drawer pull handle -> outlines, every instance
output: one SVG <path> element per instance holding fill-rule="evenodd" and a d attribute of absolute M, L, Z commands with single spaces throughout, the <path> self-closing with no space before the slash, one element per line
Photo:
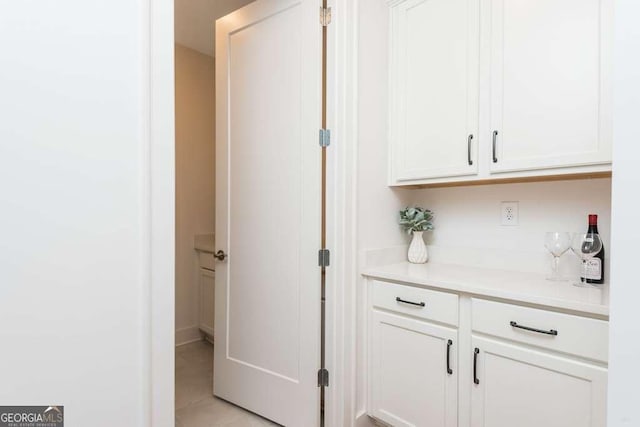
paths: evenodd
<path fill-rule="evenodd" d="M 497 164 L 498 160 L 496 153 L 496 142 L 498 134 L 498 130 L 494 130 L 492 136 L 492 152 L 493 162 Z"/>
<path fill-rule="evenodd" d="M 480 382 L 477 376 L 477 363 L 478 355 L 480 351 L 479 348 L 475 348 L 474 351 L 473 371 L 474 384 L 479 384 Z"/>
<path fill-rule="evenodd" d="M 447 372 L 449 375 L 453 374 L 453 370 L 450 367 L 450 349 L 453 343 L 452 340 L 448 340 L 447 343 L 446 364 L 447 362 Z"/>
<path fill-rule="evenodd" d="M 471 146 L 473 137 L 473 133 L 468 136 L 468 154 L 468 165 L 473 165 L 473 161 L 471 157 Z"/>
<path fill-rule="evenodd" d="M 511 321 L 510 324 L 512 327 L 521 329 L 534 332 L 549 335 L 556 336 L 558 335 L 558 331 L 553 329 L 549 330 L 543 330 L 535 328 L 519 325 L 515 321 Z"/>
<path fill-rule="evenodd" d="M 400 303 L 403 303 L 417 306 L 424 307 L 427 305 L 423 302 L 419 302 L 419 303 L 401 299 L 400 297 L 396 297 L 396 301 Z"/>

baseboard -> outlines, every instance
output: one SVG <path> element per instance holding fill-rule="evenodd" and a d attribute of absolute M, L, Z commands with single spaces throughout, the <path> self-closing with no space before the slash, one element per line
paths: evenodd
<path fill-rule="evenodd" d="M 210 335 L 206 333 L 204 335 L 204 340 L 208 342 L 209 344 L 214 345 L 214 340 L 213 336 Z"/>
<path fill-rule="evenodd" d="M 365 412 L 361 413 L 356 416 L 356 420 L 354 426 L 357 427 L 377 427 L 383 424 L 376 424 Z"/>
<path fill-rule="evenodd" d="M 175 333 L 175 347 L 202 340 L 202 336 L 198 326 L 193 326 L 191 327 L 177 329 Z"/>
<path fill-rule="evenodd" d="M 200 329 L 201 332 L 212 340 L 214 335 L 214 331 L 212 328 L 205 326 L 201 326 Z"/>

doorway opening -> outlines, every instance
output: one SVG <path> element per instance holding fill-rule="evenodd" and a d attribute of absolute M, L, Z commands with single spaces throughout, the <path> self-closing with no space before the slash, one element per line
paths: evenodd
<path fill-rule="evenodd" d="M 228 424 L 253 426 L 276 425 L 261 417 L 214 396 L 213 383 L 214 307 L 215 273 L 215 34 L 214 24 L 217 19 L 247 5 L 252 0 L 215 0 L 207 1 L 175 0 L 175 76 L 176 236 L 175 316 L 176 320 L 175 381 L 175 409 L 177 426 L 218 425 Z"/>
<path fill-rule="evenodd" d="M 325 337 L 325 276 L 327 264 L 326 219 L 327 142 L 326 61 L 328 15 L 318 19 L 318 10 L 326 1 L 175 0 L 176 234 L 176 314 L 175 391 L 176 425 L 324 425 L 324 399 L 328 376 L 324 357 Z M 218 20 L 214 40 L 214 21 Z"/>

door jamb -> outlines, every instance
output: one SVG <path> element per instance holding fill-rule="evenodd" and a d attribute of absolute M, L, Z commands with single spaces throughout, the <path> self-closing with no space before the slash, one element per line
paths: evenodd
<path fill-rule="evenodd" d="M 175 423 L 174 391 L 175 387 L 174 363 L 175 353 L 175 163 L 174 64 L 174 0 L 144 0 L 142 7 L 142 18 L 145 22 L 145 30 L 142 34 L 142 52 L 148 54 L 143 60 L 141 75 L 143 93 L 141 109 L 146 113 L 142 133 L 144 142 L 142 156 L 146 165 L 141 177 L 147 196 L 143 210 L 143 239 L 149 242 L 143 248 L 145 264 L 141 269 L 146 291 L 141 296 L 147 318 L 142 320 L 145 328 L 141 337 L 143 349 L 142 374 L 147 383 L 143 393 L 144 413 L 142 417 L 144 425 L 156 427 L 173 427 Z"/>
<path fill-rule="evenodd" d="M 328 6 L 332 8 L 332 21 L 328 28 L 328 46 L 327 83 L 328 90 L 327 111 L 328 126 L 331 130 L 332 140 L 327 152 L 327 247 L 332 251 L 332 265 L 327 269 L 326 364 L 330 374 L 329 386 L 326 390 L 325 426 L 330 427 L 353 426 L 355 421 L 356 373 L 356 287 L 358 282 L 357 261 L 357 151 L 358 132 L 357 109 L 357 96 L 358 0 L 328 0 Z"/>

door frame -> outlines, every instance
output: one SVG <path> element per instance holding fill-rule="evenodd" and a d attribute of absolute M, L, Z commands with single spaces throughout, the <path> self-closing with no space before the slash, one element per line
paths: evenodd
<path fill-rule="evenodd" d="M 147 328 L 146 335 L 141 337 L 144 350 L 142 365 L 146 368 L 142 374 L 147 384 L 143 394 L 144 414 L 142 418 L 146 426 L 171 427 L 175 425 L 175 207 L 175 123 L 174 94 L 175 90 L 174 67 L 174 0 L 143 0 L 142 5 L 143 30 L 141 34 L 142 52 L 148 52 L 141 65 L 142 99 L 149 102 L 140 106 L 144 114 L 142 134 L 145 165 L 141 178 L 142 184 L 146 187 L 142 221 L 143 239 L 149 242 L 144 251 L 145 264 L 140 268 L 145 291 L 141 298 L 150 302 L 143 312 L 147 318 L 141 320 Z"/>
<path fill-rule="evenodd" d="M 331 265 L 326 271 L 326 367 L 329 372 L 329 385 L 325 393 L 325 426 L 330 427 L 354 426 L 356 421 L 355 413 L 357 360 L 356 345 L 356 323 L 357 305 L 356 292 L 359 281 L 357 249 L 357 211 L 358 95 L 358 15 L 360 0 L 328 0 L 328 5 L 333 11 L 328 33 L 327 80 L 327 125 L 331 132 L 331 144 L 327 150 L 327 247 L 331 252 Z"/>
<path fill-rule="evenodd" d="M 145 370 L 141 373 L 147 386 L 142 398 L 144 425 L 156 427 L 174 426 L 175 360 L 175 235 L 175 144 L 174 77 L 174 0 L 143 0 L 141 50 L 146 53 L 141 64 L 142 99 L 149 101 L 141 106 L 143 121 L 141 131 L 143 156 L 146 160 L 141 180 L 146 189 L 142 221 L 143 239 L 150 243 L 143 249 L 145 262 L 141 269 L 141 279 L 145 284 L 141 298 L 146 318 L 142 320 L 146 333 L 141 337 Z M 328 150 L 327 199 L 327 245 L 332 253 L 332 262 L 326 273 L 327 293 L 326 366 L 330 373 L 330 386 L 326 389 L 325 426 L 353 426 L 356 376 L 356 329 L 357 241 L 357 84 L 358 0 L 328 0 L 333 13 L 328 35 L 328 125 L 332 133 L 331 145 Z"/>

